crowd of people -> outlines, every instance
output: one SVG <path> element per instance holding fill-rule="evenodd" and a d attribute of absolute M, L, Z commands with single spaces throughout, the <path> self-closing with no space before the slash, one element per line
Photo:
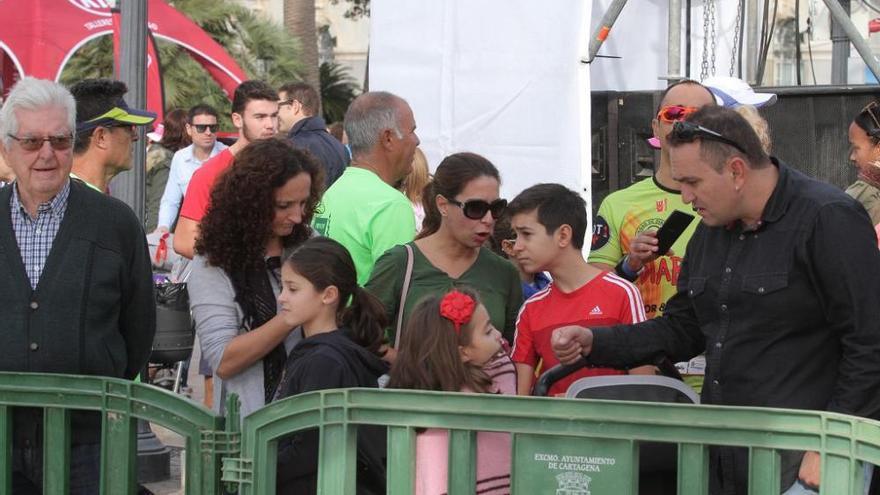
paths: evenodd
<path fill-rule="evenodd" d="M 271 402 L 311 391 L 347 387 L 378 387 L 470 393 L 531 395 L 538 374 L 561 364 L 582 366 L 550 387 L 550 395 L 561 395 L 578 378 L 603 375 L 655 375 L 675 364 L 705 403 L 826 410 L 880 419 L 880 307 L 872 295 L 880 293 L 880 255 L 874 214 L 880 203 L 880 105 L 867 105 L 847 131 L 860 180 L 845 192 L 804 175 L 771 155 L 770 128 L 755 108 L 776 100 L 735 79 L 677 82 L 663 92 L 652 126 L 660 160 L 653 177 L 610 195 L 601 204 L 591 233 L 587 204 L 572 184 L 535 184 L 508 200 L 501 197 L 502 173 L 488 158 L 464 150 L 445 157 L 431 175 L 416 132 L 416 116 L 404 98 L 382 91 L 362 93 L 350 105 L 338 140 L 321 117 L 319 93 L 304 83 L 290 83 L 276 89 L 261 81 L 245 81 L 233 93 L 230 116 L 238 137 L 228 148 L 217 139 L 219 111 L 205 104 L 171 112 L 149 134 L 146 218 L 141 223 L 128 206 L 107 195 L 111 178 L 130 167 L 137 126 L 155 124 L 155 115 L 126 105 L 124 83 L 104 79 L 83 81 L 68 89 L 52 81 L 24 78 L 13 87 L 0 111 L 0 157 L 10 170 L 0 191 L 0 253 L 9 268 L 0 278 L 2 370 L 70 373 L 134 378 L 147 364 L 155 328 L 152 269 L 145 231 L 167 238 L 182 261 L 174 281 L 186 282 L 206 381 L 206 403 L 220 413 L 229 393 L 240 396 L 242 418 Z M 279 442 L 277 493 L 314 493 L 317 488 L 317 431 L 292 434 Z M 16 493 L 38 493 L 42 470 L 42 421 L 28 410 L 17 411 L 12 456 Z M 100 451 L 100 417 L 75 413 L 71 493 L 96 493 Z M 510 492 L 510 437 L 504 433 L 478 433 L 476 475 L 479 494 Z M 446 493 L 447 431 L 428 429 L 416 435 L 415 494 Z M 385 431 L 361 427 L 357 440 L 358 493 L 385 493 Z M 747 493 L 748 453 L 744 448 L 711 448 L 711 493 Z M 816 452 L 782 452 L 780 493 L 814 493 L 821 479 Z M 659 252 L 657 230 L 675 210 L 699 214 L 667 252 Z"/>

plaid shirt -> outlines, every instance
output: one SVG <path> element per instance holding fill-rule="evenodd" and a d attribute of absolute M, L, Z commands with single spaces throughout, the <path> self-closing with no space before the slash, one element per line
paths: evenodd
<path fill-rule="evenodd" d="M 14 184 L 10 201 L 11 220 L 25 268 L 33 290 L 38 283 L 47 258 L 66 211 L 70 189 L 69 179 L 58 194 L 51 201 L 38 205 L 36 218 L 32 218 L 20 202 L 17 183 Z"/>

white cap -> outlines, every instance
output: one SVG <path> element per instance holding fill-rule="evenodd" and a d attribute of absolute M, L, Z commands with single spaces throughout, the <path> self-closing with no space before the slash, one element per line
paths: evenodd
<path fill-rule="evenodd" d="M 158 143 L 161 141 L 164 134 L 164 125 L 160 123 L 156 125 L 153 131 L 146 133 L 146 136 L 150 141 Z"/>
<path fill-rule="evenodd" d="M 702 82 L 714 95 L 718 104 L 725 107 L 735 107 L 741 105 L 751 105 L 757 107 L 768 106 L 774 104 L 777 100 L 777 96 L 772 93 L 757 93 L 744 81 L 738 78 L 722 76 L 712 76 Z"/>

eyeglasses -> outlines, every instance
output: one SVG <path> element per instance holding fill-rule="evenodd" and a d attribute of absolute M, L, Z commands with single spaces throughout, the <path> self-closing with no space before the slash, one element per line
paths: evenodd
<path fill-rule="evenodd" d="M 461 208 L 464 216 L 470 219 L 477 220 L 484 218 L 487 212 L 491 212 L 492 218 L 497 220 L 503 213 L 507 206 L 507 200 L 503 199 L 498 199 L 490 203 L 484 200 L 476 199 L 461 202 L 451 198 L 447 198 L 448 202 Z"/>
<path fill-rule="evenodd" d="M 874 125 L 874 129 L 872 133 L 868 133 L 874 136 L 874 133 L 880 133 L 880 122 L 877 117 L 874 113 L 874 110 L 880 107 L 880 103 L 875 100 L 867 104 L 859 113 L 867 113 L 870 117 Z"/>
<path fill-rule="evenodd" d="M 119 122 L 118 123 L 102 124 L 96 127 L 101 127 L 107 129 L 111 131 L 114 129 L 123 129 L 130 137 L 133 142 L 139 141 L 139 138 L 136 126 L 129 123 Z"/>
<path fill-rule="evenodd" d="M 43 137 L 18 137 L 12 134 L 7 134 L 8 137 L 18 142 L 21 147 L 27 151 L 36 151 L 42 148 L 44 142 L 48 141 L 52 149 L 56 151 L 63 151 L 71 148 L 73 141 L 73 135 L 63 135 Z"/>
<path fill-rule="evenodd" d="M 208 129 L 212 133 L 216 133 L 219 128 L 219 124 L 190 124 L 195 129 L 197 133 L 205 133 Z"/>
<path fill-rule="evenodd" d="M 294 99 L 287 99 L 289 100 L 280 101 L 279 103 L 279 107 L 287 105 L 291 105 L 298 100 Z"/>
<path fill-rule="evenodd" d="M 661 108 L 657 115 L 657 119 L 663 122 L 670 123 L 681 121 L 685 119 L 692 114 L 696 112 L 699 108 L 679 105 L 669 105 Z"/>
<path fill-rule="evenodd" d="M 684 142 L 692 142 L 697 139 L 701 138 L 718 142 L 734 147 L 743 154 L 748 155 L 748 154 L 741 145 L 717 132 L 689 121 L 680 121 L 674 123 L 671 135 Z"/>

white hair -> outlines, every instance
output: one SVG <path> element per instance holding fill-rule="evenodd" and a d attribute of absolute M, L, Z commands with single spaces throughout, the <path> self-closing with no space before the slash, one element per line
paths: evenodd
<path fill-rule="evenodd" d="M 17 109 L 34 110 L 50 107 L 62 108 L 66 111 L 68 124 L 72 134 L 75 132 L 76 112 L 76 105 L 74 97 L 63 85 L 53 81 L 31 77 L 24 77 L 14 85 L 7 97 L 6 101 L 0 109 L 0 137 L 5 147 L 10 147 L 12 139 L 8 135 L 16 135 L 20 126 L 16 113 Z"/>
<path fill-rule="evenodd" d="M 351 103 L 344 118 L 344 127 L 353 156 L 368 152 L 377 144 L 382 131 L 389 129 L 393 130 L 398 138 L 403 137 L 400 127 L 400 109 L 407 103 L 401 98 L 391 93 L 385 92 L 368 92 L 359 96 Z"/>

